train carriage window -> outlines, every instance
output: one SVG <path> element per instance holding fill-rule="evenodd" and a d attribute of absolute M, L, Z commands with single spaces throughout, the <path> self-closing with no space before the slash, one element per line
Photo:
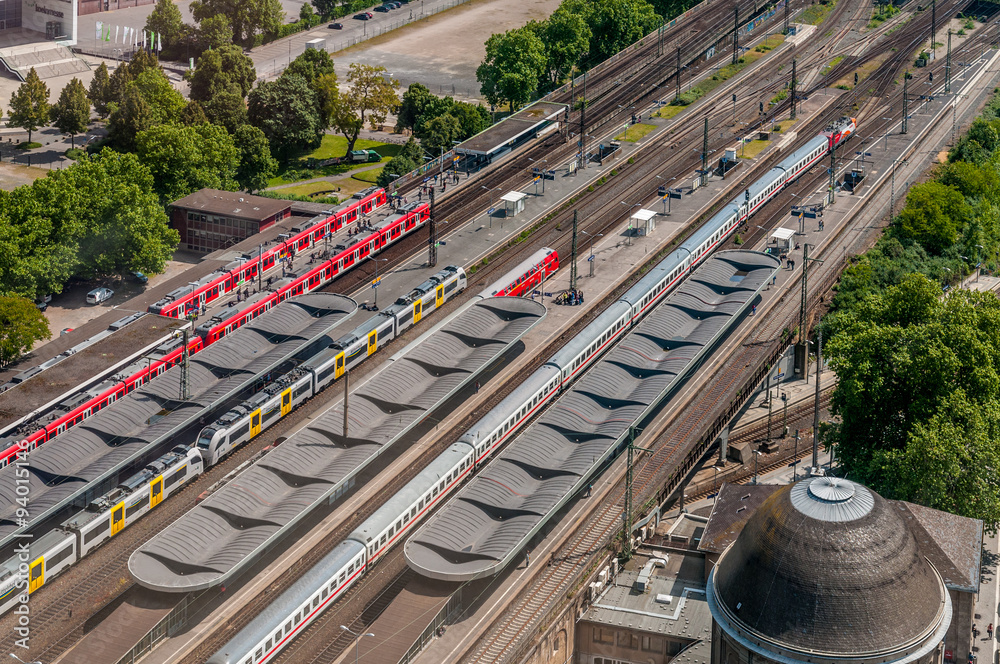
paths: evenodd
<path fill-rule="evenodd" d="M 67 546 L 59 552 L 48 557 L 46 561 L 46 568 L 51 571 L 59 564 L 68 558 L 72 553 L 73 546 Z"/>
<path fill-rule="evenodd" d="M 292 622 L 290 619 L 286 624 L 284 630 L 285 635 L 289 634 L 292 628 Z"/>
<path fill-rule="evenodd" d="M 83 541 L 85 545 L 89 544 L 94 539 L 104 534 L 110 528 L 110 521 L 106 519 L 102 519 L 99 525 L 85 535 Z"/>
<path fill-rule="evenodd" d="M 342 572 L 339 578 L 338 585 L 340 585 L 344 583 L 346 577 L 346 573 Z"/>
<path fill-rule="evenodd" d="M 414 508 L 411 508 L 409 515 L 410 518 L 414 518 L 416 513 L 417 508 L 416 507 L 412 507 Z"/>
<path fill-rule="evenodd" d="M 277 632 L 276 632 L 274 636 L 275 641 L 276 645 L 280 641 L 282 634 L 282 630 L 279 628 Z"/>
<path fill-rule="evenodd" d="M 318 596 L 313 598 L 312 605 L 313 609 L 317 608 L 319 604 L 320 599 Z"/>
<path fill-rule="evenodd" d="M 269 637 L 265 643 L 264 649 L 266 650 L 270 650 L 272 645 L 272 639 L 270 638 Z"/>
<path fill-rule="evenodd" d="M 322 596 L 321 594 L 322 599 L 326 599 L 329 595 L 329 589 L 325 586 L 322 591 Z"/>
<path fill-rule="evenodd" d="M 380 539 L 379 547 L 384 546 L 387 540 L 387 534 L 383 534 Z"/>
<path fill-rule="evenodd" d="M 255 661 L 259 661 L 261 658 L 263 654 L 263 648 L 259 648 L 256 652 L 254 656 Z"/>

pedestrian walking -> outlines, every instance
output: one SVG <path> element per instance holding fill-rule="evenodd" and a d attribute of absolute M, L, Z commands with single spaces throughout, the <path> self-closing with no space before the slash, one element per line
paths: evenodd
<path fill-rule="evenodd" d="M 992 639 L 993 637 L 993 633 L 994 629 L 992 624 L 991 622 L 988 626 L 987 630 L 988 638 Z"/>
<path fill-rule="evenodd" d="M 753 304 L 752 307 L 752 314 L 750 315 L 755 315 L 756 311 L 756 304 Z"/>
<path fill-rule="evenodd" d="M 476 381 L 475 386 L 475 392 L 477 395 L 480 388 L 480 382 L 478 381 Z"/>
<path fill-rule="evenodd" d="M 525 554 L 525 567 L 527 568 L 530 564 L 530 552 L 526 551 Z"/>

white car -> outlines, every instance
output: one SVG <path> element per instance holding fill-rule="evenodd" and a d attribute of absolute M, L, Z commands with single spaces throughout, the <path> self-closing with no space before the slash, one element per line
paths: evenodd
<path fill-rule="evenodd" d="M 101 287 L 92 290 L 87 294 L 86 301 L 90 304 L 99 304 L 109 299 L 114 295 L 114 291 L 105 287 Z"/>

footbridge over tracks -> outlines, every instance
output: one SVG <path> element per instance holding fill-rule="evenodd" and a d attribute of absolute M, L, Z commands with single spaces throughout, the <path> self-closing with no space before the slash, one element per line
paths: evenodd
<path fill-rule="evenodd" d="M 115 486 L 122 473 L 133 472 L 172 444 L 194 441 L 171 441 L 176 435 L 240 394 L 246 387 L 296 356 L 328 344 L 340 334 L 336 328 L 357 311 L 357 304 L 348 297 L 326 293 L 312 293 L 288 300 L 189 358 L 188 399 L 181 398 L 182 367 L 177 365 L 36 450 L 27 457 L 29 518 L 18 516 L 18 497 L 24 494 L 24 478 L 15 478 L 15 463 L 0 470 L 0 550 L 7 549 L 22 533 L 34 531 L 73 506 L 82 507 Z"/>
<path fill-rule="evenodd" d="M 235 577 L 279 542 L 286 533 L 322 504 L 337 501 L 352 485 L 357 475 L 501 356 L 546 315 L 544 306 L 531 300 L 501 297 L 482 300 L 460 311 L 390 359 L 389 363 L 369 380 L 351 391 L 348 401 L 348 430 L 345 435 L 342 399 L 204 502 L 135 551 L 129 559 L 129 571 L 139 584 L 154 591 L 189 592 L 219 585 Z"/>

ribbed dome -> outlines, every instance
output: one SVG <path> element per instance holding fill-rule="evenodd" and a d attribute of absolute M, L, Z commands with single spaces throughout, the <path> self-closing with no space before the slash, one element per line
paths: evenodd
<path fill-rule="evenodd" d="M 725 552 L 714 573 L 715 593 L 736 625 L 765 640 L 792 650 L 839 655 L 869 655 L 907 650 L 939 626 L 946 602 L 944 585 L 932 567 L 918 551 L 916 541 L 897 512 L 879 496 L 863 486 L 835 478 L 810 478 L 778 490 L 752 515 L 731 548 Z"/>

